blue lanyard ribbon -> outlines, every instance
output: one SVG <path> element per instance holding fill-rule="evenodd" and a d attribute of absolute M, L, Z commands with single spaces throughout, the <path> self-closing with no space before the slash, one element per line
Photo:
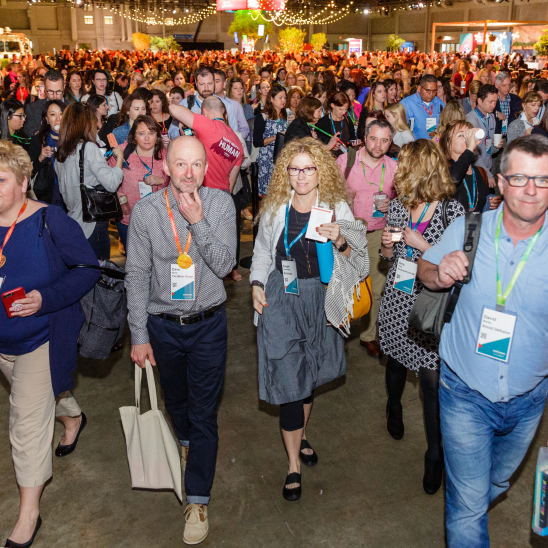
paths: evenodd
<path fill-rule="evenodd" d="M 284 231 L 284 246 L 286 251 L 286 255 L 290 260 L 290 250 L 293 245 L 303 237 L 306 232 L 309 223 L 307 222 L 305 226 L 297 237 L 288 245 L 288 236 L 289 214 L 289 202 L 286 207 L 286 215 Z"/>
<path fill-rule="evenodd" d="M 333 135 L 336 135 L 337 132 L 332 117 L 331 113 L 329 114 L 331 122 L 331 123 L 333 130 Z M 341 134 L 342 136 L 343 123 L 341 120 Z"/>
<path fill-rule="evenodd" d="M 476 204 L 476 194 L 477 192 L 476 177 L 474 168 L 472 168 L 473 180 L 473 191 L 472 200 L 471 198 L 469 190 L 465 179 L 463 182 L 464 186 L 466 190 L 469 203 L 469 210 L 471 211 L 475 208 Z"/>
<path fill-rule="evenodd" d="M 424 217 L 429 208 L 430 204 L 428 203 L 427 203 L 420 216 L 416 224 L 413 226 L 411 217 L 411 213 L 410 211 L 409 220 L 409 228 L 411 228 L 411 230 L 416 231 L 417 229 Z M 408 245 L 407 248 L 407 257 L 412 257 L 413 252 L 413 248 L 412 247 Z"/>
<path fill-rule="evenodd" d="M 485 117 L 484 117 L 482 112 L 476 107 L 474 110 L 482 123 L 486 131 L 486 137 L 490 139 L 489 130 L 489 114 Z M 487 124 L 486 122 L 487 119 Z"/>
<path fill-rule="evenodd" d="M 148 172 L 146 176 L 145 177 L 152 175 L 153 166 L 154 158 L 154 152 L 153 150 L 153 155 L 151 158 L 151 162 L 152 164 L 150 168 L 146 163 L 145 164 L 137 152 L 136 148 L 135 150 L 135 153 L 139 159 L 142 165 L 146 168 Z"/>

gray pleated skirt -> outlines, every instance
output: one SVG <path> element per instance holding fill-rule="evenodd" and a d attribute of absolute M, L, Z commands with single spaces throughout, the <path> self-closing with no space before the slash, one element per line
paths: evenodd
<path fill-rule="evenodd" d="M 263 308 L 263 314 L 259 316 L 259 321 L 257 330 L 259 394 L 260 399 L 276 405 L 297 401 L 308 397 L 314 389 L 347 373 L 343 338 L 335 328 L 327 325 L 324 309 L 326 288 L 318 279 L 298 279 L 299 296 L 285 294 L 282 274 L 276 269 L 270 274 L 266 287 L 266 300 L 269 306 Z"/>

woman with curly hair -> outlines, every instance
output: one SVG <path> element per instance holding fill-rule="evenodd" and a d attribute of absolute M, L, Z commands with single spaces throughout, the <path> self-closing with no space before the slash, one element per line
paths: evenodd
<path fill-rule="evenodd" d="M 444 230 L 444 210 L 448 225 L 465 212 L 463 206 L 454 198 L 455 186 L 449 173 L 448 164 L 437 144 L 430 140 L 420 139 L 402 146 L 398 159 L 398 168 L 394 180 L 397 196 L 390 204 L 380 250 L 381 258 L 392 263 L 387 279 L 379 315 L 379 334 L 381 349 L 388 357 L 386 369 L 386 382 L 388 395 L 387 410 L 387 428 L 393 439 L 400 440 L 404 434 L 404 428 L 401 399 L 409 369 L 418 374 L 423 395 L 423 408 L 428 449 L 425 456 L 425 471 L 423 479 L 423 488 L 427 494 L 435 494 L 441 485 L 443 461 L 439 415 L 438 393 L 439 369 L 438 340 L 433 336 L 422 333 L 409 326 L 408 320 L 411 309 L 423 286 L 418 278 L 400 289 L 396 282 L 396 272 L 410 263 L 416 264 L 423 253 L 442 238 Z"/>
<path fill-rule="evenodd" d="M 250 276 L 253 304 L 256 314 L 260 399 L 280 407 L 280 425 L 289 460 L 289 471 L 283 489 L 283 497 L 293 502 L 301 497 L 300 461 L 309 466 L 315 465 L 319 459 L 307 441 L 306 429 L 316 388 L 345 374 L 346 366 L 343 337 L 336 328 L 327 323 L 324 308 L 326 290 L 319 278 L 319 268 L 315 242 L 304 237 L 312 208 L 317 205 L 334 210 L 336 222 L 324 224 L 316 230 L 332 242 L 338 260 L 363 261 L 368 264 L 367 249 L 351 249 L 341 234 L 341 223 L 355 220 L 347 202 L 347 187 L 334 158 L 318 140 L 309 137 L 287 143 L 277 160 L 267 195 L 261 210 L 259 230 L 255 245 Z M 283 269 L 290 263 L 296 271 L 298 294 L 290 294 L 284 287 Z"/>

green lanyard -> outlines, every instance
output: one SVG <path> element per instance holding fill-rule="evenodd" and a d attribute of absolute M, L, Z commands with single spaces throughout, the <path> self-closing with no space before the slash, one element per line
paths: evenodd
<path fill-rule="evenodd" d="M 380 188 L 376 183 L 372 183 L 367 180 L 365 173 L 365 165 L 363 161 L 359 161 L 362 165 L 362 167 L 364 178 L 368 184 L 377 186 L 379 189 L 379 193 L 382 193 L 384 181 L 384 177 L 385 167 L 384 163 L 382 164 L 381 179 Z"/>
<path fill-rule="evenodd" d="M 498 264 L 499 241 L 500 237 L 500 230 L 503 216 L 503 212 L 501 211 L 497 224 L 495 239 L 495 250 L 497 274 L 496 281 L 497 279 L 497 310 L 502 311 L 504 308 L 505 303 L 517 280 L 534 246 L 540 235 L 542 227 L 532 238 L 505 291 L 503 295 L 502 290 L 502 286 L 499 273 Z"/>

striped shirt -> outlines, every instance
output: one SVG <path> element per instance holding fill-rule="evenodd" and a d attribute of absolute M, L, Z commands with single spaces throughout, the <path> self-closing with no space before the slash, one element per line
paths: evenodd
<path fill-rule="evenodd" d="M 231 271 L 236 261 L 236 231 L 235 208 L 231 196 L 221 190 L 203 187 L 198 190 L 203 204 L 204 218 L 191 226 L 180 213 L 170 185 L 168 189 L 168 197 L 183 250 L 190 229 L 192 237 L 189 253 L 196 267 L 195 301 L 171 300 L 171 265 L 177 264 L 178 252 L 165 202 L 164 192 L 157 192 L 138 201 L 132 211 L 129 226 L 125 283 L 128 301 L 128 320 L 134 345 L 148 343 L 147 319 L 149 314 L 166 313 L 181 316 L 192 315 L 222 303 L 226 300 L 223 278 Z"/>

